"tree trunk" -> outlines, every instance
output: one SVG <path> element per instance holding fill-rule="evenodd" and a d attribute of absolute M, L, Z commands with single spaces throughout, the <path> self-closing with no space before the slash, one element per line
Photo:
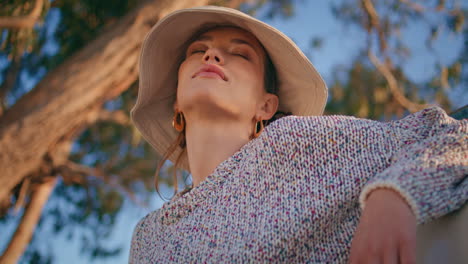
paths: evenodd
<path fill-rule="evenodd" d="M 0 28 L 17 28 L 15 29 L 24 28 L 32 28 L 35 24 L 40 16 L 44 5 L 43 0 L 36 0 L 30 14 L 26 15 L 27 16 L 13 17 L 0 17 Z"/>
<path fill-rule="evenodd" d="M 33 233 L 42 213 L 44 207 L 56 183 L 56 177 L 49 179 L 43 183 L 37 185 L 32 193 L 29 203 L 26 207 L 22 218 L 7 248 L 0 258 L 0 264 L 10 264 L 17 263 L 19 259 L 23 254 L 32 237 Z"/>
<path fill-rule="evenodd" d="M 156 0 L 146 2 L 123 18 L 93 41 L 54 70 L 48 73 L 44 79 L 30 92 L 21 98 L 16 104 L 6 111 L 0 120 L 0 201 L 8 199 L 12 189 L 25 177 L 38 169 L 47 156 L 61 140 L 68 137 L 72 132 L 85 125 L 96 118 L 104 102 L 120 94 L 136 81 L 138 74 L 137 63 L 141 44 L 145 35 L 158 19 L 175 10 L 194 6 L 207 4 L 208 0 Z"/>

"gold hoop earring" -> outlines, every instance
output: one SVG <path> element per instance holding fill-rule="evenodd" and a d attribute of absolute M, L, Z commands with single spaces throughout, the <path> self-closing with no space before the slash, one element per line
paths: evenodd
<path fill-rule="evenodd" d="M 253 134 L 253 138 L 257 138 L 262 132 L 264 128 L 264 125 L 262 120 L 255 122 L 255 124 Z"/>
<path fill-rule="evenodd" d="M 173 118 L 172 125 L 176 130 L 176 131 L 181 132 L 185 129 L 185 120 L 182 112 L 176 112 Z"/>

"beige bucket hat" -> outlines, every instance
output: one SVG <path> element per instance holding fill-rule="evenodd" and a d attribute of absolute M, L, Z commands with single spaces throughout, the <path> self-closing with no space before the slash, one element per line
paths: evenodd
<path fill-rule="evenodd" d="M 178 71 L 181 56 L 185 51 L 186 42 L 205 25 L 232 25 L 246 30 L 252 33 L 264 47 L 276 68 L 279 85 L 279 110 L 301 116 L 322 115 L 327 99 L 327 86 L 312 64 L 292 40 L 276 29 L 246 14 L 234 9 L 212 6 L 205 6 L 175 11 L 162 19 L 151 29 L 144 40 L 140 56 L 139 73 L 139 88 L 137 102 L 131 112 L 131 117 L 135 125 L 145 139 L 162 155 L 164 154 L 177 137 L 177 133 L 172 126 L 172 119 L 174 115 L 173 105 L 175 101 Z M 168 159 L 174 162 L 182 149 L 178 148 Z M 182 168 L 189 170 L 187 160 L 184 156 L 181 161 Z"/>

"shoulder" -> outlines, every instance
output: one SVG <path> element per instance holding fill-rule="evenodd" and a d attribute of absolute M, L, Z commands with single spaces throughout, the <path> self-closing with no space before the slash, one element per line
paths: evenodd
<path fill-rule="evenodd" d="M 331 116 L 289 116 L 279 119 L 267 126 L 261 136 L 260 140 L 262 149 L 267 153 L 273 153 L 280 159 L 295 157 L 301 153 L 308 157 L 310 156 L 306 150 L 332 150 L 339 141 L 340 148 L 349 148 L 361 143 L 372 144 L 375 142 L 381 142 L 388 139 L 388 127 L 386 123 L 382 122 L 348 116 L 329 115 Z"/>
<path fill-rule="evenodd" d="M 337 132 L 351 132 L 362 129 L 367 129 L 371 127 L 379 127 L 385 124 L 385 123 L 368 119 L 357 118 L 352 116 L 334 115 L 328 115 L 326 116 L 287 116 L 279 119 L 268 125 L 265 129 L 266 134 L 271 137 L 280 137 L 278 138 L 287 137 L 308 137 L 316 135 L 320 135 Z"/>
<path fill-rule="evenodd" d="M 136 246 L 144 244 L 147 239 L 148 236 L 152 236 L 156 233 L 155 226 L 156 228 L 155 223 L 157 223 L 157 217 L 159 210 L 159 209 L 148 214 L 144 217 L 138 221 L 138 222 L 134 228 L 132 239 L 132 248 Z"/>
<path fill-rule="evenodd" d="M 155 240 L 157 236 L 157 226 L 156 226 L 159 209 L 150 213 L 138 221 L 134 229 L 132 237 L 129 258 L 129 263 L 148 263 L 145 261 L 145 257 L 148 252 L 147 247 L 152 244 Z"/>
<path fill-rule="evenodd" d="M 153 226 L 155 221 L 156 222 L 157 222 L 157 218 L 159 214 L 160 208 L 149 213 L 141 219 L 140 219 L 135 227 L 135 232 L 148 228 L 148 226 Z"/>

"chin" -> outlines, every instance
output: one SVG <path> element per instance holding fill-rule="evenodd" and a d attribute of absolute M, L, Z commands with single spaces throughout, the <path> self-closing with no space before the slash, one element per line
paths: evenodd
<path fill-rule="evenodd" d="M 222 93 L 219 91 L 219 87 L 212 88 L 194 89 L 189 93 L 184 95 L 178 98 L 178 103 L 181 110 L 187 113 L 193 113 L 199 116 L 204 116 L 209 119 L 228 118 L 233 118 L 237 117 L 240 113 L 239 105 L 232 101 L 232 100 L 228 94 Z"/>

